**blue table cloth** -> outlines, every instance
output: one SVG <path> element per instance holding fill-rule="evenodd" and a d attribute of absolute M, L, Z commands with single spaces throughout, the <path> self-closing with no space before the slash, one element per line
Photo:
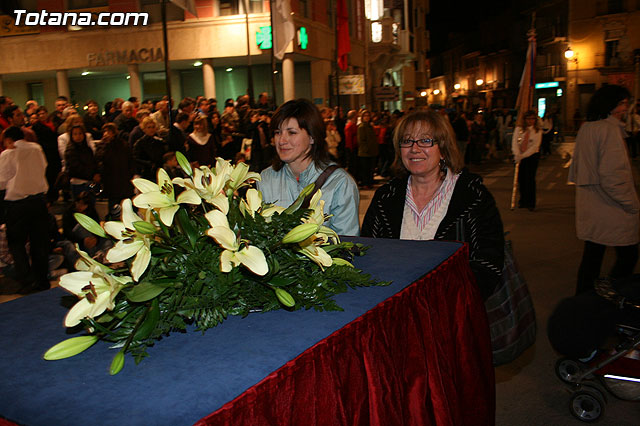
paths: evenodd
<path fill-rule="evenodd" d="M 108 369 L 115 350 L 109 350 L 106 343 L 100 342 L 80 355 L 68 359 L 50 362 L 41 357 L 49 347 L 68 337 L 62 322 L 67 311 L 62 303 L 62 299 L 71 295 L 58 288 L 19 299 L 0 305 L 0 340 L 3 344 L 0 353 L 0 417 L 24 425 L 189 425 L 218 409 L 306 350 L 434 269 L 460 248 L 460 243 L 407 241 L 357 238 L 353 240 L 372 246 L 366 256 L 355 259 L 355 266 L 381 280 L 393 280 L 389 287 L 361 288 L 336 296 L 336 300 L 345 312 L 285 311 L 252 314 L 245 318 L 231 317 L 221 325 L 205 332 L 174 333 L 160 341 L 148 351 L 150 356 L 136 366 L 128 354 L 124 368 L 117 376 L 109 376 Z"/>

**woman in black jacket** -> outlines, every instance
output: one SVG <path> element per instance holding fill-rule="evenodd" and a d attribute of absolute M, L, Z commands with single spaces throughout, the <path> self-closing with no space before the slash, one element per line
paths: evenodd
<path fill-rule="evenodd" d="M 93 151 L 88 144 L 84 126 L 76 124 L 69 129 L 70 139 L 65 151 L 65 165 L 69 178 L 74 199 L 83 191 L 87 191 L 91 192 L 90 182 L 100 182 L 100 177 Z"/>
<path fill-rule="evenodd" d="M 45 174 L 49 188 L 47 195 L 47 201 L 54 202 L 58 199 L 58 187 L 56 186 L 56 182 L 62 168 L 60 155 L 58 149 L 57 134 L 48 126 L 38 119 L 32 126 L 32 129 L 36 135 L 37 139 L 43 150 L 47 161 L 47 166 Z"/>
<path fill-rule="evenodd" d="M 394 134 L 395 159 L 394 166 L 399 176 L 377 190 L 365 216 L 360 236 L 369 237 L 424 240 L 454 240 L 461 239 L 469 243 L 470 263 L 482 296 L 486 300 L 501 280 L 504 261 L 504 239 L 502 222 L 493 197 L 482 183 L 481 178 L 462 169 L 463 162 L 458 150 L 453 130 L 446 118 L 436 112 L 414 112 L 404 118 L 398 125 Z"/>
<path fill-rule="evenodd" d="M 119 206 L 122 200 L 133 196 L 133 186 L 131 182 L 135 172 L 135 165 L 129 144 L 118 133 L 117 127 L 112 123 L 108 123 L 103 126 L 103 131 L 101 147 L 97 154 L 100 173 L 101 175 L 104 193 L 108 200 L 109 215 L 111 220 L 120 220 L 117 206 Z"/>
<path fill-rule="evenodd" d="M 145 135 L 133 144 L 133 156 L 136 166 L 137 172 L 141 177 L 155 182 L 157 170 L 163 166 L 163 156 L 168 150 L 168 145 L 163 139 L 157 136 L 157 124 L 153 118 L 150 116 L 143 119 L 140 126 Z"/>

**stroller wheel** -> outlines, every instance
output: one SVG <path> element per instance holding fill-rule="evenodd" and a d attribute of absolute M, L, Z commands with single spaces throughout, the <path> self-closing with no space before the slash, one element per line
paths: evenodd
<path fill-rule="evenodd" d="M 605 403 L 601 393 L 595 388 L 586 387 L 581 390 L 574 393 L 571 398 L 569 406 L 572 415 L 583 422 L 595 422 L 603 416 L 605 409 Z"/>
<path fill-rule="evenodd" d="M 561 358 L 556 362 L 555 367 L 555 371 L 558 378 L 565 383 L 571 384 L 576 382 L 577 375 L 581 373 L 582 369 L 581 364 L 577 361 L 573 359 L 567 358 Z"/>

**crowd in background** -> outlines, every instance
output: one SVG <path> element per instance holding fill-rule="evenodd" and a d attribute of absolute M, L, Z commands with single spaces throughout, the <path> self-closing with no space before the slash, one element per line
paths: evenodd
<path fill-rule="evenodd" d="M 171 104 L 168 99 L 146 100 L 117 98 L 101 107 L 91 99 L 83 105 L 73 105 L 63 96 L 58 97 L 51 112 L 33 100 L 27 101 L 24 110 L 8 97 L 0 96 L 0 131 L 15 126 L 22 130 L 25 140 L 39 144 L 46 158 L 47 201 L 50 205 L 63 198 L 70 218 L 75 211 L 87 211 L 97 220 L 119 220 L 121 200 L 134 196 L 133 177 L 141 177 L 155 181 L 158 168 L 164 168 L 172 178 L 182 175 L 174 153 L 182 152 L 194 167 L 214 165 L 217 156 L 233 162 L 247 162 L 252 171 L 260 172 L 270 165 L 277 155 L 270 122 L 276 107 L 266 93 L 261 93 L 255 102 L 246 94 L 226 101 L 220 106 L 215 98 L 187 97 Z M 345 111 L 340 107 L 318 106 L 326 128 L 326 144 L 331 160 L 347 170 L 362 189 L 373 188 L 375 173 L 384 179 L 392 177 L 394 158 L 393 133 L 404 111 L 370 111 L 366 109 Z M 440 109 L 438 113 L 444 116 L 453 127 L 458 148 L 466 164 L 478 164 L 490 158 L 512 159 L 511 142 L 515 124 L 515 111 L 499 109 L 469 112 Z M 75 243 L 94 256 L 104 252 L 107 243 L 87 234 L 70 220 L 59 236 L 54 233 L 56 227 L 52 226 L 51 244 L 70 266 Z M 559 135 L 557 119 L 550 113 L 538 121 L 542 132 L 541 158 L 550 153 L 551 142 Z M 108 205 L 106 217 L 99 217 L 94 205 L 97 197 L 106 200 Z M 7 264 L 10 260 L 0 245 L 0 262 Z M 0 152 L 8 147 L 1 143 Z"/>

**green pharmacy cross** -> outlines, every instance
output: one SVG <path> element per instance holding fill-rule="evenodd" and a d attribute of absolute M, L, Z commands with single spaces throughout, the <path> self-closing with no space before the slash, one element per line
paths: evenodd
<path fill-rule="evenodd" d="M 305 50 L 307 49 L 308 41 L 308 36 L 307 31 L 305 27 L 300 27 L 298 31 L 298 39 L 299 45 L 301 49 Z"/>
<path fill-rule="evenodd" d="M 272 49 L 272 31 L 271 26 L 262 26 L 256 33 L 256 43 L 259 48 L 263 50 Z M 308 36 L 307 31 L 305 27 L 300 27 L 298 30 L 298 44 L 302 50 L 306 50 L 308 45 Z"/>
<path fill-rule="evenodd" d="M 256 43 L 259 47 L 259 48 L 264 50 L 272 48 L 272 37 L 271 26 L 260 27 L 260 30 L 256 34 Z"/>

